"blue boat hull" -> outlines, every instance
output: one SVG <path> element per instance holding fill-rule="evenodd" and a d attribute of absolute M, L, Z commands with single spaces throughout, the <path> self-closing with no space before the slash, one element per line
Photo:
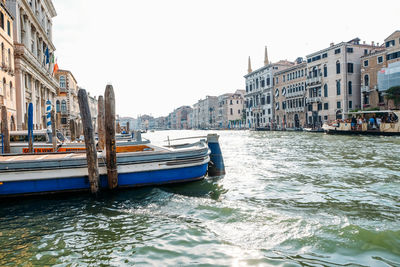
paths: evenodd
<path fill-rule="evenodd" d="M 150 185 L 157 185 L 192 181 L 201 179 L 206 175 L 208 162 L 204 164 L 195 166 L 180 168 L 128 173 L 123 173 L 118 175 L 118 179 L 119 187 L 134 187 Z M 90 188 L 88 177 L 73 177 L 71 178 L 62 178 L 34 180 L 15 181 L 3 182 L 0 186 L 0 197 L 10 196 L 25 195 L 62 192 L 69 191 L 80 191 L 89 190 Z M 107 188 L 108 186 L 107 177 L 103 175 L 100 178 L 100 183 L 102 188 Z"/>

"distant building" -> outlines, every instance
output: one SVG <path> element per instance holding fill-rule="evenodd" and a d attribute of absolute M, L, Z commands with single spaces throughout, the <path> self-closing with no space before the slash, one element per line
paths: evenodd
<path fill-rule="evenodd" d="M 11 130 L 16 130 L 17 126 L 17 103 L 16 99 L 15 78 L 14 50 L 13 27 L 13 23 L 14 17 L 7 8 L 4 0 L 0 1 L 0 11 L 1 15 L 0 26 L 1 52 L 1 57 L 0 80 L 0 96 L 0 106 L 7 106 L 7 113 L 9 128 Z"/>
<path fill-rule="evenodd" d="M 149 115 L 139 115 L 136 120 L 136 122 L 135 129 L 142 130 L 148 130 L 155 129 L 155 125 L 156 125 L 154 116 Z"/>
<path fill-rule="evenodd" d="M 394 108 L 394 104 L 393 101 L 385 101 L 384 95 L 386 90 L 393 86 L 400 86 L 400 32 L 398 29 L 385 39 L 385 43 L 368 53 L 368 54 L 361 57 L 361 97 L 362 109 L 375 109 L 373 108 L 387 109 Z"/>
<path fill-rule="evenodd" d="M 264 66 L 254 71 L 252 71 L 250 57 L 248 63 L 248 73 L 244 77 L 246 81 L 246 91 L 245 95 L 246 103 L 246 111 L 247 125 L 252 128 L 271 126 L 274 122 L 274 99 L 273 94 L 274 78 L 274 74 L 279 71 L 285 69 L 294 65 L 295 63 L 284 60 L 274 63 L 269 62 L 268 57 L 267 48 L 265 48 L 265 53 Z"/>
<path fill-rule="evenodd" d="M 304 126 L 306 122 L 305 105 L 306 81 L 306 72 L 307 74 L 306 62 L 302 62 L 302 58 L 298 58 L 295 65 L 275 73 L 274 77 L 276 81 L 274 88 L 275 116 L 276 126 L 278 129 L 295 128 L 300 128 Z"/>
<path fill-rule="evenodd" d="M 325 122 L 344 118 L 343 114 L 355 109 L 361 109 L 360 94 L 360 80 L 361 72 L 360 59 L 363 55 L 367 55 L 378 47 L 373 44 L 369 45 L 364 43 L 360 45 L 360 39 L 356 38 L 347 42 L 343 42 L 336 44 L 332 43 L 329 47 L 307 55 L 307 97 L 306 101 L 307 107 L 307 124 L 314 127 L 319 127 Z"/>
<path fill-rule="evenodd" d="M 97 130 L 98 124 L 97 124 L 98 106 L 98 101 L 95 95 L 93 98 L 88 91 L 88 101 L 91 114 L 92 122 L 93 127 L 96 132 Z M 81 120 L 79 120 L 78 128 L 79 134 L 83 134 L 83 129 L 81 128 L 82 122 L 81 124 Z M 79 110 L 79 115 L 76 117 L 80 118 L 80 112 Z M 78 106 L 78 111 L 79 109 L 79 104 Z"/>
<path fill-rule="evenodd" d="M 217 127 L 223 129 L 245 127 L 244 114 L 243 115 L 244 109 L 244 98 L 245 90 L 236 90 L 236 93 L 229 93 L 218 96 L 218 104 L 217 123 Z"/>
<path fill-rule="evenodd" d="M 74 76 L 71 71 L 67 70 L 58 70 L 55 74 L 55 78 L 59 83 L 59 87 L 57 90 L 56 101 L 56 112 L 58 129 L 66 136 L 71 136 L 71 130 L 77 129 L 81 129 L 81 120 L 79 107 L 78 100 L 78 90 L 79 90 L 77 82 Z"/>
<path fill-rule="evenodd" d="M 214 96 L 207 96 L 205 97 L 207 98 L 199 100 L 195 105 L 194 103 L 193 112 L 194 127 L 198 129 L 212 128 L 216 128 L 217 127 L 217 123 L 216 118 L 217 120 L 218 101 L 218 97 Z"/>

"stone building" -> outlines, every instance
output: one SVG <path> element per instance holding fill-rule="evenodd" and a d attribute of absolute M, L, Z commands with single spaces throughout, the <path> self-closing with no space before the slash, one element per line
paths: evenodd
<path fill-rule="evenodd" d="M 264 66 L 254 71 L 252 71 L 250 57 L 248 64 L 248 73 L 244 77 L 246 81 L 246 91 L 245 96 L 247 125 L 249 128 L 268 127 L 274 124 L 273 90 L 274 82 L 274 73 L 294 65 L 294 63 L 284 60 L 274 63 L 269 62 L 267 52 L 267 48 L 265 48 L 265 53 Z"/>
<path fill-rule="evenodd" d="M 372 50 L 368 54 L 361 57 L 361 97 L 362 109 L 374 109 L 378 108 L 383 109 L 391 109 L 395 108 L 393 101 L 386 101 L 384 95 L 386 90 L 392 86 L 400 86 L 400 60 L 400 32 L 398 29 L 385 39 L 385 43 Z"/>
<path fill-rule="evenodd" d="M 217 123 L 217 127 L 223 129 L 245 127 L 245 122 L 243 121 L 244 103 L 244 98 L 245 90 L 236 90 L 235 93 L 229 93 L 218 96 L 218 102 Z"/>
<path fill-rule="evenodd" d="M 80 134 L 80 130 L 79 132 L 81 121 L 78 100 L 78 92 L 79 88 L 76 80 L 71 71 L 67 70 L 63 70 L 59 69 L 55 74 L 55 78 L 59 83 L 59 88 L 57 91 L 56 102 L 56 106 L 57 122 L 58 128 L 63 134 L 67 136 L 71 136 L 71 132 L 74 132 Z"/>
<path fill-rule="evenodd" d="M 360 109 L 361 105 L 360 98 L 360 80 L 361 72 L 360 59 L 363 55 L 367 55 L 378 47 L 374 44 L 368 45 L 364 43 L 360 45 L 360 39 L 356 38 L 347 42 L 343 42 L 336 44 L 331 43 L 329 47 L 307 55 L 307 78 L 306 82 L 307 88 L 307 97 L 306 101 L 307 109 L 307 122 L 309 126 L 316 127 L 320 127 L 325 122 L 343 118 L 343 114 L 355 109 Z"/>
<path fill-rule="evenodd" d="M 295 63 L 295 65 L 275 73 L 274 99 L 275 105 L 275 120 L 277 129 L 296 128 L 301 128 L 306 124 L 305 105 L 306 81 L 307 68 L 306 67 L 306 62 L 303 62 L 302 58 L 298 58 Z"/>
<path fill-rule="evenodd" d="M 6 6 L 6 2 L 3 0 L 0 3 L 0 31 L 1 51 L 0 86 L 0 106 L 7 106 L 9 129 L 12 130 L 16 130 L 16 123 L 17 113 L 16 102 L 15 75 L 14 68 L 15 70 L 14 59 L 13 36 L 13 16 L 7 8 Z"/>
<path fill-rule="evenodd" d="M 204 99 L 199 100 L 198 102 L 194 104 L 193 109 L 193 127 L 198 129 L 215 128 L 217 127 L 217 123 L 216 118 L 217 120 L 218 101 L 218 97 L 214 96 L 206 96 L 206 98 Z"/>
<path fill-rule="evenodd" d="M 91 113 L 92 123 L 94 130 L 97 131 L 97 126 L 98 126 L 97 122 L 98 108 L 98 101 L 96 96 L 91 96 L 89 92 L 88 93 L 88 98 L 89 108 Z M 81 126 L 82 125 L 80 117 L 79 104 L 78 105 L 78 121 L 77 119 L 78 125 L 78 132 L 79 134 L 83 134 L 83 130 Z"/>
<path fill-rule="evenodd" d="M 46 124 L 45 111 L 45 104 L 47 100 L 51 101 L 53 108 L 54 106 L 58 85 L 57 81 L 53 78 L 54 56 L 55 47 L 52 41 L 52 18 L 56 16 L 56 11 L 51 0 L 7 0 L 7 6 L 14 18 L 13 28 L 14 48 L 15 77 L 17 120 L 17 128 L 21 129 L 26 126 L 27 116 L 27 109 L 28 103 L 32 102 L 34 109 L 34 116 L 33 121 L 36 128 L 44 128 Z"/>

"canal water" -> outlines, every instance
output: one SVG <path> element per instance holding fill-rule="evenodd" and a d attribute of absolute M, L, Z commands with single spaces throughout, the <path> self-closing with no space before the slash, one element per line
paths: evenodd
<path fill-rule="evenodd" d="M 280 132 L 219 131 L 226 168 L 227 176 L 180 185 L 160 187 L 150 187 L 123 191 L 94 198 L 86 194 L 18 200 L 0 200 L 0 266 L 28 265 L 91 266 L 104 265 L 197 266 L 400 266 L 400 137 L 332 136 L 314 133 Z M 161 131 L 142 135 L 159 144 L 168 137 L 173 138 L 195 135 L 205 135 L 204 131 Z"/>

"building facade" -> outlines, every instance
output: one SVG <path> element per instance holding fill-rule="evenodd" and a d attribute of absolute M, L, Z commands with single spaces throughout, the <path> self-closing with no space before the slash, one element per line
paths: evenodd
<path fill-rule="evenodd" d="M 216 96 L 207 96 L 205 97 L 207 98 L 199 100 L 195 105 L 194 103 L 193 112 L 194 127 L 198 129 L 215 128 L 217 127 L 217 123 L 216 118 L 217 120 L 218 102 L 218 97 Z"/>
<path fill-rule="evenodd" d="M 46 124 L 45 111 L 46 101 L 50 100 L 54 109 L 54 106 L 58 85 L 53 76 L 54 58 L 55 47 L 52 41 L 52 18 L 56 16 L 56 12 L 51 0 L 7 0 L 7 6 L 14 17 L 13 29 L 14 47 L 15 75 L 17 122 L 17 129 L 26 128 L 28 103 L 33 103 L 34 111 L 34 116 L 33 121 L 35 128 L 44 128 Z"/>
<path fill-rule="evenodd" d="M 55 78 L 59 83 L 59 87 L 57 91 L 56 102 L 56 106 L 57 124 L 58 128 L 63 134 L 70 137 L 72 132 L 79 132 L 81 121 L 78 100 L 78 92 L 79 88 L 76 80 L 72 73 L 68 70 L 58 70 L 55 74 Z M 78 131 L 74 130 L 78 128 Z"/>
<path fill-rule="evenodd" d="M 274 124 L 274 102 L 273 91 L 274 81 L 274 74 L 279 71 L 285 69 L 294 65 L 295 63 L 284 60 L 282 60 L 276 63 L 270 63 L 268 59 L 267 49 L 265 47 L 265 53 L 264 66 L 254 71 L 252 71 L 250 57 L 248 64 L 248 74 L 244 76 L 246 85 L 246 91 L 245 96 L 247 124 L 249 128 L 270 127 Z"/>
<path fill-rule="evenodd" d="M 343 118 L 343 114 L 355 109 L 360 109 L 361 105 L 360 96 L 361 89 L 360 82 L 361 71 L 360 60 L 363 55 L 367 55 L 372 50 L 377 49 L 375 45 L 360 44 L 360 39 L 356 38 L 347 42 L 343 42 L 336 44 L 332 43 L 329 47 L 311 54 L 307 55 L 307 78 L 306 82 L 307 90 L 307 97 L 306 101 L 307 107 L 307 122 L 309 126 L 315 127 L 319 127 L 325 122 Z"/>
<path fill-rule="evenodd" d="M 237 128 L 241 127 L 245 127 L 244 114 L 243 115 L 244 109 L 244 98 L 245 90 L 236 90 L 235 93 L 229 93 L 218 96 L 218 109 L 216 122 L 218 128 L 223 129 Z"/>
<path fill-rule="evenodd" d="M 400 86 L 400 69 L 398 63 L 400 60 L 400 31 L 397 30 L 385 39 L 385 43 L 368 53 L 368 54 L 361 57 L 361 97 L 362 109 L 393 109 L 395 106 L 393 101 L 388 101 L 384 96 L 386 90 L 393 86 Z"/>
<path fill-rule="evenodd" d="M 275 73 L 274 99 L 275 107 L 275 120 L 277 129 L 296 128 L 301 128 L 306 124 L 305 105 L 306 81 L 307 67 L 305 62 L 303 62 L 302 58 L 298 58 L 295 65 Z"/>
<path fill-rule="evenodd" d="M 13 38 L 13 16 L 7 8 L 6 5 L 6 1 L 2 0 L 0 3 L 0 29 L 1 51 L 0 86 L 0 106 L 7 106 L 7 113 L 9 128 L 11 130 L 16 130 L 16 120 L 17 114 L 16 103 L 15 72 Z"/>

